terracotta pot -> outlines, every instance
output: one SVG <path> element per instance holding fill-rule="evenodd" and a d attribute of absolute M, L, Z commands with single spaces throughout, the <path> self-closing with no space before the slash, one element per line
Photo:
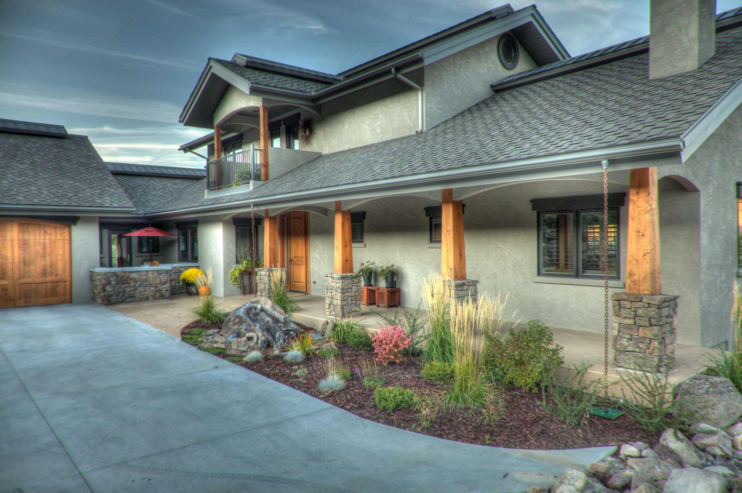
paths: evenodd
<path fill-rule="evenodd" d="M 208 296 L 211 292 L 210 287 L 208 286 L 203 286 L 198 289 L 198 294 L 202 296 Z"/>

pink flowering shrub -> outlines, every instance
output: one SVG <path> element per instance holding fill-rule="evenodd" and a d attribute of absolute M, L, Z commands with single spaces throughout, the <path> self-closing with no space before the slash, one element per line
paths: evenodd
<path fill-rule="evenodd" d="M 401 361 L 402 352 L 411 345 L 412 339 L 406 335 L 405 329 L 399 326 L 388 325 L 380 329 L 377 334 L 372 337 L 377 361 L 385 365 L 392 361 L 397 362 Z"/>

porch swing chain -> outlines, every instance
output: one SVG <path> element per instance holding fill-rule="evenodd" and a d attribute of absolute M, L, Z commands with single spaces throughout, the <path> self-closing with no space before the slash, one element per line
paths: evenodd
<path fill-rule="evenodd" d="M 608 173 L 607 171 L 609 163 L 607 159 L 601 162 L 603 169 L 603 240 L 602 248 L 604 281 L 604 369 L 605 389 L 604 389 L 606 400 L 608 397 L 608 376 L 609 354 L 609 293 L 608 270 Z"/>

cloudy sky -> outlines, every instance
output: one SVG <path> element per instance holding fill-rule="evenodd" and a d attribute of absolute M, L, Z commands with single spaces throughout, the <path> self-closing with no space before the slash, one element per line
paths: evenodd
<path fill-rule="evenodd" d="M 178 146 L 209 131 L 178 125 L 178 117 L 209 56 L 228 60 L 236 51 L 334 74 L 500 5 L 496 0 L 311 0 L 210 0 L 0 0 L 0 118 L 63 124 L 70 132 L 88 135 L 106 161 L 202 166 L 202 159 L 176 151 Z M 649 0 L 543 0 L 536 5 L 572 56 L 647 34 Z M 717 13 L 742 6 L 742 0 L 717 0 Z M 515 9 L 530 5 L 533 1 L 511 0 Z"/>

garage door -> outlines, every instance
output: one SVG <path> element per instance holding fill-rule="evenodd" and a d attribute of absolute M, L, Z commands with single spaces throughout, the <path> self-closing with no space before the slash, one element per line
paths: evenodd
<path fill-rule="evenodd" d="M 12 220 L 0 219 L 0 308 L 67 303 L 71 302 L 70 226 L 35 220 Z"/>

